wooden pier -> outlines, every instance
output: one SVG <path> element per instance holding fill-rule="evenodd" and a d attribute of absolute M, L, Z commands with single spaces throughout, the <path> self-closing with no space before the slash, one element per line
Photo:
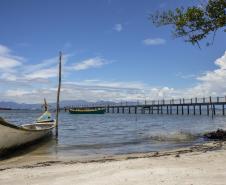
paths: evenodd
<path fill-rule="evenodd" d="M 170 115 L 174 114 L 179 115 L 179 114 L 184 115 L 208 115 L 212 116 L 219 115 L 225 115 L 226 100 L 226 96 L 224 97 L 212 97 L 184 99 L 185 98 L 179 99 L 164 100 L 140 101 L 135 102 L 137 103 L 127 102 L 123 102 L 112 104 L 107 105 L 105 104 L 98 104 L 82 105 L 70 107 L 65 107 L 65 111 L 69 110 L 71 108 L 80 109 L 82 108 L 87 109 L 91 108 L 96 109 L 105 109 L 107 114 L 108 113 L 117 113 L 126 114 L 124 113 L 131 114 L 139 114 L 137 113 L 144 114 L 170 114 Z"/>

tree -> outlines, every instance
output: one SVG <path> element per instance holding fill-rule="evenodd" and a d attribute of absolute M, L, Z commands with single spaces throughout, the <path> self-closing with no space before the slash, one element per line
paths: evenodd
<path fill-rule="evenodd" d="M 200 6 L 194 6 L 186 8 L 182 7 L 180 8 L 176 8 L 175 11 L 169 10 L 170 11 L 158 12 L 150 15 L 150 19 L 158 28 L 159 26 L 172 25 L 173 27 L 173 34 L 176 38 L 180 37 L 184 38 L 186 42 L 192 43 L 193 45 L 197 44 L 199 47 L 199 42 L 204 39 L 206 39 L 208 35 L 212 33 L 212 37 L 211 42 L 207 41 L 208 46 L 213 43 L 215 35 L 217 30 L 223 28 L 224 32 L 226 32 L 225 25 L 226 27 L 226 0 L 208 0 L 207 4 Z"/>

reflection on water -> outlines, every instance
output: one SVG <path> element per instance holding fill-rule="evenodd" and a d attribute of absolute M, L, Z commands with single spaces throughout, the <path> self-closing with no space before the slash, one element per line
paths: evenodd
<path fill-rule="evenodd" d="M 59 135 L 57 141 L 54 136 L 25 149 L 23 149 L 22 154 L 27 154 L 39 156 L 46 156 L 71 157 L 82 156 L 105 155 L 121 154 L 126 153 L 141 152 L 158 151 L 175 148 L 183 146 L 189 146 L 195 144 L 204 142 L 201 136 L 204 132 L 215 130 L 218 128 L 225 128 L 226 117 L 218 116 L 212 120 L 211 117 L 206 116 L 192 115 L 188 116 L 174 115 L 162 115 L 136 114 L 116 114 L 94 115 L 75 115 L 63 112 L 60 113 Z M 12 123 L 19 125 L 21 124 L 33 122 L 36 118 L 40 116 L 40 112 L 34 111 L 1 111 L 0 116 Z M 21 151 L 18 152 L 21 156 Z"/>

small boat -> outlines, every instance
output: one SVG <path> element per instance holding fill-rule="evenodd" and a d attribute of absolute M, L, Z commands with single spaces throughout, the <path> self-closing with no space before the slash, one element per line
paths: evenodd
<path fill-rule="evenodd" d="M 61 54 L 62 56 L 61 52 L 60 55 L 59 60 L 60 58 L 59 67 L 59 80 L 57 96 L 57 105 L 56 120 L 52 118 L 51 114 L 48 111 L 48 107 L 45 99 L 44 98 L 44 103 L 45 111 L 34 123 L 30 124 L 24 124 L 20 126 L 15 125 L 10 123 L 6 121 L 2 118 L 0 116 L 0 155 L 12 149 L 16 148 L 20 146 L 29 144 L 42 138 L 52 133 L 52 131 L 55 127 L 56 133 L 56 138 L 58 135 L 58 124 L 59 102 L 60 93 L 61 81 Z"/>
<path fill-rule="evenodd" d="M 104 114 L 105 113 L 105 109 L 69 109 L 69 113 L 74 114 Z"/>
<path fill-rule="evenodd" d="M 0 155 L 10 149 L 19 147 L 20 146 L 30 143 L 50 134 L 51 134 L 56 125 L 56 121 L 54 120 L 47 122 L 41 122 L 30 124 L 26 124 L 19 126 L 9 123 L 0 117 Z"/>

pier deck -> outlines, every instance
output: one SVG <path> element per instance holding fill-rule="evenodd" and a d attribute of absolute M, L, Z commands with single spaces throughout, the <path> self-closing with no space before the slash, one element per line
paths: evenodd
<path fill-rule="evenodd" d="M 213 115 L 225 115 L 226 99 L 226 97 L 209 97 L 207 98 L 202 98 L 180 99 L 162 100 L 158 100 L 146 101 L 148 100 L 133 102 L 123 102 L 112 104 L 93 104 L 81 105 L 69 107 L 64 107 L 65 111 L 66 111 L 72 108 L 75 109 L 80 109 L 82 108 L 87 109 L 91 108 L 96 109 L 105 109 L 107 114 L 108 113 L 121 113 L 125 114 L 126 113 L 130 114 L 134 113 L 135 114 L 139 113 L 144 114 L 174 114 L 179 115 L 179 114 L 183 115 L 187 114 L 188 115 L 192 114 L 193 115 L 201 115 L 203 114 L 215 116 Z"/>

